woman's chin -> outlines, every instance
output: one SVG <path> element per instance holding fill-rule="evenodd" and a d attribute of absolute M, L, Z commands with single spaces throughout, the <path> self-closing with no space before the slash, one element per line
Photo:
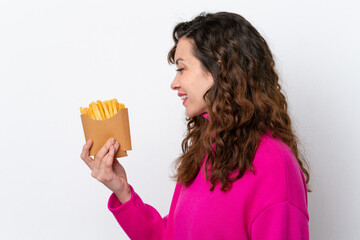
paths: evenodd
<path fill-rule="evenodd" d="M 197 112 L 189 111 L 187 108 L 185 113 L 186 115 L 186 116 L 190 118 L 201 115 L 202 114 L 201 110 L 200 112 Z"/>
<path fill-rule="evenodd" d="M 190 118 L 191 118 L 195 116 L 194 113 L 190 111 L 186 108 L 185 115 Z"/>

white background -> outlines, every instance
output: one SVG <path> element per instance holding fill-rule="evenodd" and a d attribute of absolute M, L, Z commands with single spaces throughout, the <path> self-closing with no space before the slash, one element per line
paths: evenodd
<path fill-rule="evenodd" d="M 170 180 L 171 165 L 181 152 L 180 144 L 185 130 L 185 111 L 176 93 L 169 88 L 175 74 L 175 66 L 168 65 L 166 58 L 172 43 L 171 32 L 176 23 L 189 20 L 202 11 L 232 11 L 243 16 L 254 25 L 267 41 L 274 55 L 283 86 L 288 98 L 292 119 L 311 165 L 311 187 L 313 192 L 309 193 L 310 235 L 312 239 L 360 239 L 359 147 L 360 31 L 359 3 L 355 1 L 315 1 L 311 0 L 293 1 L 133 1 L 58 1 L 8 1 L 0 0 L 0 107 L 1 111 L 0 136 L 1 157 L 0 176 L 0 239 L 128 239 L 107 207 L 110 190 L 90 176 L 90 170 L 80 158 L 84 138 L 79 109 L 92 101 L 116 98 L 128 108 L 133 150 L 128 152 L 128 157 L 119 159 L 127 171 L 129 182 L 145 202 L 155 207 L 163 217 L 168 213 L 175 183 Z"/>

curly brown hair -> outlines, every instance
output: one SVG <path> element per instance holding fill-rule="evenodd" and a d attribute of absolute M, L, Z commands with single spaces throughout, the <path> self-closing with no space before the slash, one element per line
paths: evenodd
<path fill-rule="evenodd" d="M 253 26 L 244 18 L 237 14 L 228 12 L 206 13 L 202 12 L 191 21 L 178 23 L 173 30 L 174 45 L 168 54 L 168 62 L 174 64 L 174 58 L 177 45 L 182 36 L 193 41 L 193 55 L 201 61 L 203 70 L 211 73 L 215 83 L 203 96 L 206 103 L 209 120 L 200 115 L 193 117 L 186 117 L 187 122 L 187 133 L 182 142 L 182 155 L 175 161 L 177 172 L 172 178 L 187 186 L 193 182 L 199 171 L 206 155 L 205 169 L 209 170 L 211 186 L 210 191 L 213 191 L 217 183 L 220 182 L 222 191 L 230 190 L 233 182 L 241 178 L 247 169 L 254 171 L 252 164 L 261 136 L 269 130 L 272 132 L 273 137 L 279 138 L 290 147 L 298 162 L 306 178 L 306 184 L 310 179 L 308 164 L 298 148 L 298 140 L 291 125 L 286 98 L 281 91 L 278 74 L 275 69 L 275 63 L 271 52 L 265 40 Z M 239 172 L 234 178 L 228 177 L 235 171 Z M 205 171 L 207 182 L 209 177 L 208 171 Z M 216 141 L 216 152 L 212 147 Z M 312 191 L 308 188 L 308 193 Z"/>

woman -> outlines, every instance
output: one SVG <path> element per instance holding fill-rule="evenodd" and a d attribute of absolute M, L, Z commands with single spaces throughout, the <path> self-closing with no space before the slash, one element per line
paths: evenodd
<path fill-rule="evenodd" d="M 299 154 L 297 139 L 292 129 L 287 109 L 287 103 L 279 84 L 274 61 L 267 44 L 254 27 L 242 17 L 234 13 L 220 12 L 212 14 L 201 14 L 190 21 L 177 24 L 173 33 L 174 45 L 168 55 L 168 61 L 178 67 L 176 76 L 171 85 L 181 98 L 186 109 L 187 121 L 187 134 L 182 143 L 183 154 L 176 160 L 176 174 L 174 178 L 177 182 L 169 213 L 164 219 L 153 207 L 144 203 L 127 181 L 124 169 L 113 157 L 119 147 L 119 143 L 109 140 L 92 160 L 89 156 L 91 141 L 85 144 L 81 156 L 92 171 L 92 175 L 114 192 L 110 197 L 108 207 L 124 230 L 131 239 L 208 239 L 309 239 L 307 200 L 307 185 L 309 178 L 306 161 Z"/>

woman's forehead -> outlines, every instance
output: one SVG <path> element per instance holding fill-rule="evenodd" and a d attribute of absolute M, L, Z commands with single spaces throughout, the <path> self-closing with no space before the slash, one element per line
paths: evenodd
<path fill-rule="evenodd" d="M 178 43 L 176 49 L 174 59 L 177 66 L 180 62 L 187 62 L 191 61 L 191 58 L 194 57 L 192 52 L 192 48 L 193 46 L 191 40 L 186 38 L 181 38 Z"/>

